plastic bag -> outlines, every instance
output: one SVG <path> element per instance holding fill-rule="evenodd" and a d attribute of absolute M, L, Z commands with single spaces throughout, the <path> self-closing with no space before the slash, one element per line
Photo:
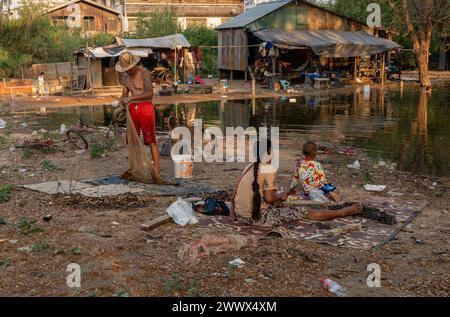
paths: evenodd
<path fill-rule="evenodd" d="M 311 189 L 309 192 L 309 198 L 314 201 L 326 202 L 330 201 L 329 200 L 324 194 L 321 190 L 317 189 Z"/>
<path fill-rule="evenodd" d="M 177 201 L 171 204 L 167 209 L 168 214 L 176 224 L 183 226 L 187 224 L 195 224 L 199 222 L 192 208 L 191 204 L 184 200 L 179 197 Z"/>

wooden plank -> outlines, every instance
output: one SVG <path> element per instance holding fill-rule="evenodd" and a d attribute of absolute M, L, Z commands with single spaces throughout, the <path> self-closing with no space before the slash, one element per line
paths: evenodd
<path fill-rule="evenodd" d="M 168 214 L 164 214 L 164 215 L 158 217 L 145 223 L 141 224 L 141 230 L 148 231 L 149 231 L 157 227 L 166 223 L 170 222 L 171 220 L 170 216 Z"/>

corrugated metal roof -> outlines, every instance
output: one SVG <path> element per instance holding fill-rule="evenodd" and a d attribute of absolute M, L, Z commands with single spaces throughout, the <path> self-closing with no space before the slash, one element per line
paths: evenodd
<path fill-rule="evenodd" d="M 116 38 L 117 43 L 124 46 L 128 48 L 133 47 L 139 47 L 162 48 L 171 48 L 175 45 L 178 47 L 189 47 L 191 46 L 183 34 L 174 34 L 170 35 L 161 37 L 150 38 L 136 39 L 129 39 L 117 37 Z"/>
<path fill-rule="evenodd" d="M 291 0 L 287 0 L 283 1 L 280 1 L 264 3 L 258 5 L 229 20 L 226 22 L 216 27 L 217 31 L 219 29 L 238 28 L 242 28 L 253 22 L 258 19 L 274 11 L 291 2 Z"/>
<path fill-rule="evenodd" d="M 289 47 L 310 47 L 316 55 L 328 57 L 349 57 L 374 55 L 393 50 L 402 46 L 393 41 L 377 37 L 370 35 L 363 31 L 356 32 L 329 30 L 296 30 L 288 31 L 277 29 L 263 29 L 252 33 L 263 41 L 271 42 L 274 44 Z"/>

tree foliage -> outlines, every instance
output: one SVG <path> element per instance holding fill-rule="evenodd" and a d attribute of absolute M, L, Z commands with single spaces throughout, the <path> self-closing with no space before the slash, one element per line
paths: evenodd
<path fill-rule="evenodd" d="M 60 25 L 53 24 L 49 17 L 45 15 L 42 7 L 32 4 L 26 4 L 20 8 L 20 19 L 11 19 L 4 17 L 0 17 L 0 77 L 17 77 L 21 72 L 21 68 L 26 69 L 30 68 L 33 63 L 48 63 L 69 61 L 73 60 L 73 52 L 86 44 L 90 46 L 111 44 L 114 40 L 113 36 L 104 34 L 90 37 L 85 36 L 79 28 L 71 28 L 64 24 Z"/>
<path fill-rule="evenodd" d="M 141 12 L 138 14 L 138 18 L 136 26 L 136 31 L 134 37 L 138 38 L 155 37 L 163 36 L 177 33 L 181 33 L 181 28 L 177 21 L 177 16 L 167 7 L 163 7 L 165 8 L 157 9 L 149 14 L 146 14 Z"/>

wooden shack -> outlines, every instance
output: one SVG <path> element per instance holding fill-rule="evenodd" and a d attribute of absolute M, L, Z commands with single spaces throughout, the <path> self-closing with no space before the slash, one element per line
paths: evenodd
<path fill-rule="evenodd" d="M 303 36 L 310 38 L 322 38 L 320 31 L 328 31 L 328 38 L 339 38 L 347 40 L 351 39 L 353 32 L 358 34 L 362 41 L 369 40 L 379 36 L 388 39 L 392 39 L 392 33 L 388 30 L 369 27 L 364 23 L 328 10 L 304 0 L 282 0 L 260 4 L 216 27 L 219 33 L 218 38 L 218 46 L 217 66 L 223 77 L 233 78 L 233 74 L 240 77 L 247 72 L 248 66 L 254 62 L 254 55 L 258 53 L 259 44 L 273 38 L 276 32 L 276 39 L 280 41 L 278 48 L 297 49 L 300 59 L 315 53 L 304 52 L 311 47 L 298 43 L 292 43 L 286 44 L 295 32 L 303 31 Z M 355 61 L 355 56 L 349 55 L 345 59 L 350 62 Z M 331 57 L 335 56 L 324 54 L 316 57 L 324 56 Z M 275 65 L 273 71 L 277 72 Z M 355 43 L 355 47 L 361 43 Z M 263 34 L 267 38 L 262 38 Z"/>
<path fill-rule="evenodd" d="M 79 27 L 85 32 L 91 34 L 107 33 L 112 34 L 118 34 L 121 30 L 121 12 L 97 2 L 89 0 L 72 0 L 50 8 L 46 13 L 52 19 L 53 23 L 67 23 L 72 26 Z"/>

